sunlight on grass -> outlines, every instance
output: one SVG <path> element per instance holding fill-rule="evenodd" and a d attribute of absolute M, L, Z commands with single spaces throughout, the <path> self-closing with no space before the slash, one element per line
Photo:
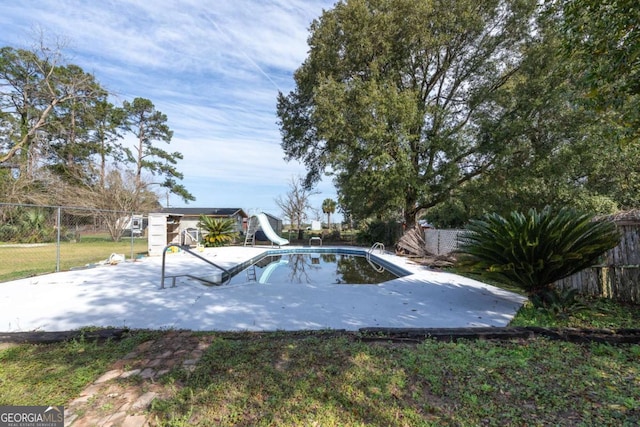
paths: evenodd
<path fill-rule="evenodd" d="M 441 342 L 430 340 L 417 344 L 402 344 L 383 341 L 364 342 L 354 333 L 277 333 L 206 333 L 212 342 L 192 372 L 178 367 L 159 380 L 166 397 L 154 400 L 149 413 L 159 426 L 228 426 L 241 425 L 264 426 L 369 426 L 584 425 L 632 426 L 640 423 L 640 345 L 577 344 L 540 338 L 526 340 Z M 122 341 L 99 344 L 82 340 L 50 345 L 22 345 L 0 350 L 0 401 L 4 404 L 68 404 L 83 389 L 139 343 L 166 332 L 136 331 Z M 639 307 L 596 300 L 580 318 L 546 318 L 550 324 L 579 324 L 584 326 L 637 324 Z M 526 311 L 517 315 L 517 322 L 534 322 L 535 315 Z"/>
<path fill-rule="evenodd" d="M 582 328 L 611 329 L 638 328 L 640 324 L 640 311 L 637 305 L 625 303 L 620 303 L 604 298 L 586 297 L 582 296 L 581 300 L 587 308 L 564 316 L 557 316 L 543 310 L 535 308 L 530 304 L 525 304 L 519 311 L 509 326 L 567 327 Z"/>
<path fill-rule="evenodd" d="M 86 236 L 79 242 L 62 242 L 60 246 L 60 269 L 63 271 L 106 260 L 113 253 L 123 254 L 130 260 L 132 249 L 134 254 L 146 254 L 148 249 L 147 239 L 137 238 L 133 240 L 125 238 L 119 242 L 113 242 L 106 236 Z M 25 245 L 21 246 L 9 245 L 0 245 L 0 258 L 5 259 L 11 259 L 12 263 L 0 263 L 0 281 L 12 280 L 42 274 L 54 272 L 56 268 L 57 248 L 54 243 L 34 246 Z"/>
<path fill-rule="evenodd" d="M 0 351 L 0 401 L 4 405 L 63 405 L 79 394 L 82 389 L 101 375 L 110 364 L 127 353 L 138 343 L 149 338 L 153 334 L 139 332 L 119 342 L 110 341 L 103 343 L 81 339 L 57 344 L 37 345 L 25 344 L 11 347 Z"/>
<path fill-rule="evenodd" d="M 526 342 L 490 342 L 486 341 L 451 343 L 428 341 L 416 346 L 406 345 L 368 344 L 340 337 L 324 338 L 320 346 L 316 337 L 292 340 L 286 336 L 227 341 L 222 333 L 214 342 L 194 373 L 176 371 L 166 380 L 184 382 L 185 386 L 176 398 L 154 402 L 153 412 L 161 425 L 174 425 L 176 418 L 194 425 L 332 425 L 353 426 L 378 425 L 479 425 L 489 418 L 499 425 L 517 424 L 546 425 L 567 421 L 606 425 L 615 420 L 636 419 L 635 402 L 640 398 L 639 369 L 635 346 L 625 346 L 579 345 L 538 339 Z M 636 380 L 623 382 L 617 379 L 620 372 Z"/>

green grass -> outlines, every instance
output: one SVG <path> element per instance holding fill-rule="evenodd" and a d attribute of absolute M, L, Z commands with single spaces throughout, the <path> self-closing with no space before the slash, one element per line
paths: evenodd
<path fill-rule="evenodd" d="M 283 334 L 256 338 L 230 339 L 220 334 L 192 374 L 177 370 L 164 380 L 168 384 L 184 383 L 174 398 L 155 402 L 152 411 L 160 425 L 275 426 L 317 425 L 322 426 L 427 426 L 582 425 L 636 425 L 640 420 L 640 346 L 579 345 L 538 339 L 526 342 L 491 342 L 485 341 L 450 343 L 427 341 L 418 345 L 370 344 L 342 337 L 307 337 L 302 339 Z"/>
<path fill-rule="evenodd" d="M 631 426 L 640 424 L 640 345 L 575 344 L 538 338 L 529 340 L 438 342 L 430 340 L 417 344 L 360 341 L 355 334 L 278 332 L 274 333 L 215 333 L 213 341 L 192 373 L 178 368 L 160 379 L 168 397 L 154 401 L 150 411 L 157 424 L 165 426 L 210 425 L 292 426 L 307 425 L 332 426 L 441 426 L 566 425 Z M 19 405 L 66 404 L 107 369 L 110 364 L 127 353 L 138 343 L 165 332 L 137 331 L 123 341 L 98 344 L 81 340 L 51 345 L 22 345 L 0 351 L 0 403 Z M 607 300 L 591 300 L 590 309 L 573 316 L 555 318 L 523 309 L 514 320 L 513 325 L 604 327 L 638 327 L 640 307 L 615 303 Z"/>
<path fill-rule="evenodd" d="M 41 246 L 34 246 L 24 245 L 20 246 L 0 244 L 0 282 L 42 274 L 54 272 L 56 268 L 57 248 L 55 242 Z M 124 238 L 119 242 L 112 242 L 107 235 L 94 235 L 92 236 L 83 236 L 80 242 L 62 242 L 60 246 L 60 267 L 62 271 L 84 266 L 87 264 L 99 262 L 105 260 L 113 253 L 123 254 L 129 259 L 131 255 L 132 244 L 130 238 Z M 133 240 L 134 254 L 147 253 L 147 238 L 137 238 Z"/>
<path fill-rule="evenodd" d="M 565 327 L 578 328 L 613 329 L 640 328 L 640 306 L 627 303 L 619 303 L 606 298 L 584 297 L 579 297 L 580 302 L 588 309 L 556 315 L 536 308 L 529 303 L 522 307 L 510 325 L 515 326 Z"/>
<path fill-rule="evenodd" d="M 64 405 L 77 396 L 87 385 L 91 383 L 107 370 L 108 366 L 131 351 L 137 344 L 157 335 L 157 332 L 137 331 L 121 341 L 109 341 L 101 343 L 80 339 L 54 344 L 27 344 L 10 347 L 0 351 L 0 401 L 4 405 Z"/>

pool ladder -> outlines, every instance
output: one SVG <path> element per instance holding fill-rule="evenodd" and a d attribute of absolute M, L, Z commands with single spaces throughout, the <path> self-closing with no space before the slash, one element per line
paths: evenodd
<path fill-rule="evenodd" d="M 370 257 L 373 252 L 377 249 L 378 249 L 381 254 L 385 252 L 385 248 L 384 244 L 380 242 L 377 242 L 373 244 L 371 248 L 367 251 L 366 258 L 370 265 L 379 273 L 384 272 L 385 268 L 381 266 L 376 264 L 372 261 Z"/>
<path fill-rule="evenodd" d="M 208 286 L 219 286 L 228 283 L 231 279 L 231 273 L 226 269 L 199 255 L 189 249 L 185 248 L 178 244 L 173 243 L 166 246 L 163 251 L 162 260 L 161 285 L 161 289 L 165 289 L 165 279 L 170 278 L 172 279 L 172 283 L 171 287 L 176 287 L 176 278 L 181 277 L 188 277 L 192 279 L 197 280 Z M 222 271 L 221 279 L 222 278 L 226 277 L 224 281 L 218 282 L 206 279 L 189 274 L 170 275 L 166 275 L 166 257 L 167 249 L 171 247 L 178 247 L 187 254 L 189 254 Z"/>
<path fill-rule="evenodd" d="M 385 249 L 385 248 L 384 244 L 380 242 L 375 242 L 368 251 L 367 254 L 367 258 L 369 258 L 372 253 L 377 249 L 378 249 L 380 253 L 384 253 Z"/>
<path fill-rule="evenodd" d="M 257 276 L 255 266 L 255 264 L 252 264 L 251 266 L 246 269 L 246 273 L 247 281 L 250 282 L 257 282 Z"/>

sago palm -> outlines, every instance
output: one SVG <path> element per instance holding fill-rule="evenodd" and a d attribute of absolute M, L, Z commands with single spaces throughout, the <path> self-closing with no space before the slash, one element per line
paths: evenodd
<path fill-rule="evenodd" d="M 578 213 L 570 209 L 564 208 L 557 210 L 548 207 L 539 212 L 532 208 L 527 214 L 513 212 L 506 218 L 496 214 L 486 215 L 483 219 L 472 221 L 460 239 L 459 247 L 461 266 L 465 267 L 485 278 L 500 283 L 518 286 L 533 296 L 550 290 L 553 283 L 594 264 L 601 255 L 618 244 L 620 236 L 614 223 L 610 221 L 595 221 L 591 215 Z"/>
<path fill-rule="evenodd" d="M 201 214 L 198 225 L 203 231 L 203 246 L 210 247 L 221 246 L 232 242 L 237 237 L 237 233 L 235 229 L 235 222 L 231 219 L 224 219 L 212 218 Z"/>

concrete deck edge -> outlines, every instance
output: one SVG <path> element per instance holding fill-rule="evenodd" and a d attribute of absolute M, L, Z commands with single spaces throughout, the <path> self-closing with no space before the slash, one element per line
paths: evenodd
<path fill-rule="evenodd" d="M 517 327 L 478 327 L 476 328 L 362 328 L 357 331 L 335 330 L 317 330 L 254 332 L 235 332 L 213 331 L 208 332 L 236 337 L 265 336 L 273 335 L 282 336 L 334 336 L 345 335 L 366 341 L 418 342 L 430 339 L 434 340 L 454 342 L 460 340 L 502 340 L 531 339 L 540 337 L 577 343 L 600 342 L 615 344 L 640 344 L 640 329 L 593 329 L 571 328 Z M 22 332 L 0 333 L 0 343 L 31 344 L 47 344 L 68 341 L 79 338 L 102 341 L 109 339 L 120 340 L 137 329 L 125 329 L 106 328 L 88 331 Z M 197 333 L 206 333 L 204 330 Z"/>

